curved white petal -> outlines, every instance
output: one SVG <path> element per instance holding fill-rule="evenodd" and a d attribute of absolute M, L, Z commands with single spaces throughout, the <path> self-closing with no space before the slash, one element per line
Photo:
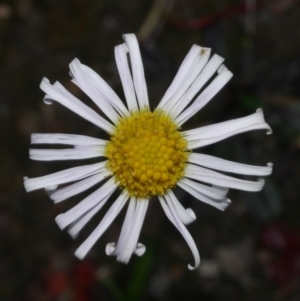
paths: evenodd
<path fill-rule="evenodd" d="M 207 73 L 207 69 L 205 65 L 209 59 L 210 49 L 202 48 L 197 58 L 191 67 L 188 74 L 185 77 L 182 82 L 177 88 L 174 94 L 170 99 L 163 109 L 168 113 L 174 118 L 182 111 L 179 107 L 182 103 L 182 98 L 184 94 L 188 92 L 198 79 L 202 77 L 202 74 L 204 71 L 204 75 L 203 78 L 205 81 Z M 224 59 L 216 55 L 214 55 L 211 61 L 207 64 L 210 70 L 212 70 L 212 74 L 215 72 L 218 66 L 214 67 L 214 63 L 218 63 L 221 64 Z M 202 71 L 203 67 L 204 68 L 203 72 Z M 191 100 L 193 99 L 188 99 Z"/>
<path fill-rule="evenodd" d="M 84 72 L 85 70 L 85 75 L 88 80 L 106 99 L 115 109 L 121 116 L 125 116 L 129 113 L 124 104 L 118 96 L 113 90 L 102 78 L 102 77 L 93 70 L 87 66 L 81 63 L 81 67 Z"/>
<path fill-rule="evenodd" d="M 144 109 L 145 107 L 149 107 L 149 104 L 147 88 L 145 78 L 143 65 L 142 61 L 139 47 L 138 42 L 135 35 L 133 34 L 124 34 L 123 37 L 128 49 L 128 51 L 130 58 L 131 63 L 133 80 L 136 93 L 140 109 Z"/>
<path fill-rule="evenodd" d="M 186 210 L 178 200 L 172 190 L 169 190 L 165 196 L 164 195 L 165 199 L 169 205 L 170 207 L 170 203 L 172 203 L 177 212 L 178 215 L 182 222 L 187 225 L 188 224 L 189 224 L 196 220 L 196 216 L 192 209 L 188 208 Z"/>
<path fill-rule="evenodd" d="M 30 179 L 24 176 L 24 185 L 27 192 L 38 189 L 50 187 L 62 184 L 79 180 L 90 176 L 100 172 L 103 169 L 105 169 L 105 165 L 107 161 L 102 162 L 89 165 L 81 166 L 68 169 L 44 176 Z"/>
<path fill-rule="evenodd" d="M 200 256 L 198 250 L 192 237 L 182 222 L 175 208 L 172 204 L 173 203 L 166 204 L 164 198 L 161 196 L 159 196 L 159 200 L 162 206 L 165 213 L 169 219 L 179 231 L 182 235 L 186 241 L 194 257 L 194 259 L 195 263 L 193 267 L 190 263 L 187 267 L 191 270 L 196 269 L 200 264 Z"/>
<path fill-rule="evenodd" d="M 186 191 L 197 199 L 214 207 L 222 211 L 224 211 L 228 206 L 231 202 L 228 198 L 225 197 L 221 200 L 214 199 L 203 194 L 198 191 L 200 190 L 197 190 L 183 182 L 178 182 L 177 185 Z"/>
<path fill-rule="evenodd" d="M 108 243 L 106 246 L 105 250 L 106 254 L 106 255 L 111 256 L 112 256 L 115 249 L 115 243 Z"/>
<path fill-rule="evenodd" d="M 141 256 L 145 253 L 146 249 L 146 247 L 145 245 L 141 243 L 137 243 L 136 247 L 133 252 L 133 253 L 140 257 Z M 115 243 L 108 243 L 106 246 L 106 247 L 105 251 L 108 256 L 110 256 L 114 255 L 115 247 Z"/>
<path fill-rule="evenodd" d="M 272 163 L 268 163 L 267 166 L 255 166 L 238 163 L 222 159 L 212 156 L 203 154 L 195 153 L 191 153 L 189 156 L 189 162 L 192 163 L 209 168 L 226 172 L 241 174 L 245 175 L 266 176 L 272 174 Z"/>
<path fill-rule="evenodd" d="M 61 84 L 57 82 L 53 85 L 51 85 L 48 79 L 45 78 L 44 77 L 39 87 L 46 93 L 44 100 L 47 104 L 47 99 L 55 100 L 66 107 L 85 119 L 93 123 L 102 129 L 110 134 L 113 134 L 114 126 L 98 114 L 93 110 L 84 104 L 78 99 L 65 89 Z"/>
<path fill-rule="evenodd" d="M 226 84 L 231 78 L 233 74 L 225 68 L 221 68 L 221 70 L 222 70 L 214 80 L 210 83 L 208 87 L 204 89 L 201 93 L 191 105 L 175 119 L 176 123 L 180 126 L 194 115 L 212 99 Z"/>
<path fill-rule="evenodd" d="M 264 184 L 264 179 L 258 179 L 258 181 L 247 181 L 224 175 L 214 171 L 199 166 L 188 164 L 185 170 L 185 177 L 197 180 L 206 183 L 213 184 L 218 186 L 232 188 L 247 191 L 259 191 L 263 188 Z"/>
<path fill-rule="evenodd" d="M 248 116 L 219 123 L 183 132 L 182 133 L 188 141 L 188 149 L 194 149 L 215 143 L 237 134 L 258 129 L 267 129 L 267 134 L 271 134 L 271 129 L 267 123 L 265 122 L 262 110 L 258 109 L 255 113 Z"/>
<path fill-rule="evenodd" d="M 70 224 L 67 231 L 74 240 L 78 235 L 81 230 L 92 218 L 104 205 L 110 197 L 112 193 L 110 193 L 110 194 L 104 197 L 103 200 L 82 215 Z"/>
<path fill-rule="evenodd" d="M 122 209 L 127 201 L 128 197 L 125 193 L 122 193 L 113 204 L 107 212 L 100 223 L 80 247 L 76 250 L 75 255 L 81 259 L 85 257 L 88 252 L 96 242 L 102 235 L 111 224 L 116 217 Z M 88 221 L 92 216 L 86 216 L 74 225 L 72 227 L 69 231 L 72 236 L 76 235 L 81 229 Z M 86 215 L 92 215 L 90 212 Z M 93 215 L 96 213 L 92 211 Z"/>
<path fill-rule="evenodd" d="M 110 244 L 110 250 L 114 249 L 113 250 L 109 255 L 114 255 L 118 256 L 123 248 L 124 248 L 126 242 L 126 238 L 129 236 L 132 229 L 134 220 L 134 216 L 136 209 L 137 202 L 135 198 L 131 196 L 129 203 L 125 218 L 122 227 L 121 231 L 117 245 L 113 243 Z"/>
<path fill-rule="evenodd" d="M 182 83 L 188 75 L 192 67 L 198 59 L 201 53 L 201 49 L 205 49 L 206 53 L 210 54 L 210 49 L 206 48 L 201 48 L 201 47 L 197 45 L 193 45 L 183 61 L 175 77 L 160 102 L 157 108 L 162 110 L 165 106 L 170 100 L 174 95 L 178 88 Z"/>
<path fill-rule="evenodd" d="M 103 170 L 96 174 L 87 178 L 77 182 L 71 185 L 69 185 L 60 189 L 56 189 L 47 190 L 47 192 L 52 200 L 56 203 L 63 201 L 88 189 L 95 185 L 107 177 L 111 175 L 111 173 L 107 170 Z"/>
<path fill-rule="evenodd" d="M 140 257 L 141 256 L 145 253 L 146 249 L 145 245 L 141 243 L 137 243 L 135 248 L 133 252 L 138 256 Z"/>
<path fill-rule="evenodd" d="M 56 222 L 61 229 L 63 229 L 75 221 L 82 216 L 87 212 L 96 206 L 101 203 L 101 207 L 103 206 L 111 194 L 116 190 L 117 186 L 114 182 L 114 178 L 111 178 L 104 184 L 98 189 L 88 196 L 78 204 L 66 212 L 57 216 L 55 219 Z"/>
<path fill-rule="evenodd" d="M 104 156 L 105 151 L 105 147 L 103 146 L 98 146 L 93 149 L 38 149 L 30 149 L 29 152 L 30 159 L 34 160 L 43 161 L 47 161 L 68 160 L 78 160 L 99 157 Z"/>
<path fill-rule="evenodd" d="M 183 183 L 192 188 L 200 193 L 205 195 L 209 197 L 218 201 L 222 201 L 227 194 L 229 190 L 228 188 L 224 189 L 224 187 L 220 188 L 221 187 L 213 187 L 202 184 L 191 180 L 187 178 L 183 178 L 176 184 L 178 185 L 181 183 Z"/>
<path fill-rule="evenodd" d="M 129 64 L 127 57 L 127 49 L 126 44 L 122 44 L 115 47 L 115 57 L 117 65 L 123 88 L 128 107 L 128 109 L 134 111 L 138 110 L 138 108 L 134 86 L 132 78 L 130 71 Z"/>
<path fill-rule="evenodd" d="M 108 141 L 100 139 L 87 136 L 70 134 L 47 134 L 35 133 L 31 135 L 31 143 L 34 144 L 55 144 L 76 145 L 87 145 L 104 146 L 106 145 Z"/>
<path fill-rule="evenodd" d="M 195 80 L 180 99 L 175 105 L 171 107 L 170 113 L 175 119 L 179 115 L 188 104 L 193 100 L 195 96 L 211 77 L 212 77 L 224 60 L 225 59 L 218 55 L 214 54 L 207 64 L 209 57 L 209 53 L 205 52 L 202 56 L 200 60 L 200 66 L 195 65 L 198 71 L 197 76 Z"/>
<path fill-rule="evenodd" d="M 133 226 L 129 234 L 126 238 L 125 246 L 124 247 L 120 252 L 120 253 L 117 257 L 117 261 L 124 263 L 128 263 L 134 250 L 137 248 L 138 240 L 140 233 L 144 220 L 148 205 L 149 201 L 149 199 L 145 199 L 141 200 L 141 199 L 137 201 L 136 210 L 134 216 L 134 221 Z"/>
<path fill-rule="evenodd" d="M 100 90 L 90 83 L 86 75 L 86 72 L 80 67 L 82 66 L 79 60 L 76 57 L 70 64 L 69 66 L 73 77 L 72 82 L 75 84 L 97 105 L 111 121 L 115 124 L 120 116 L 111 105 L 106 96 L 101 93 Z"/>

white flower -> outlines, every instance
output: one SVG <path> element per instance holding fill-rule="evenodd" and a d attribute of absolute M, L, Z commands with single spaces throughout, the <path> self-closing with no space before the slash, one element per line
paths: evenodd
<path fill-rule="evenodd" d="M 88 95 L 103 112 L 109 120 L 102 117 L 71 94 L 58 81 L 53 85 L 44 77 L 40 87 L 46 94 L 44 101 L 48 104 L 56 101 L 93 123 L 111 136 L 109 141 L 80 135 L 62 134 L 32 134 L 31 144 L 62 144 L 70 146 L 64 149 L 30 149 L 30 159 L 44 161 L 73 160 L 97 157 L 107 157 L 106 161 L 72 168 L 41 177 L 23 180 L 27 192 L 45 187 L 55 204 L 86 190 L 100 182 L 105 181 L 103 185 L 70 210 L 56 217 L 56 221 L 61 229 L 67 228 L 71 236 L 75 237 L 86 224 L 110 198 L 114 191 L 121 188 L 121 192 L 97 227 L 74 254 L 78 257 L 83 258 L 105 231 L 128 201 L 128 209 L 117 244 L 109 243 L 106 248 L 106 254 L 117 256 L 118 261 L 127 263 L 133 253 L 141 256 L 145 251 L 145 247 L 138 240 L 150 198 L 157 195 L 166 215 L 183 236 L 192 251 L 195 261 L 194 265 L 188 265 L 189 269 L 197 268 L 201 260 L 195 243 L 185 226 L 197 218 L 190 208 L 184 209 L 171 189 L 177 185 L 201 201 L 223 210 L 231 203 L 226 196 L 229 188 L 251 191 L 261 191 L 265 180 L 247 181 L 224 175 L 213 170 L 245 175 L 264 176 L 272 173 L 272 163 L 264 167 L 246 165 L 224 160 L 212 156 L 191 152 L 196 149 L 214 143 L 243 132 L 260 129 L 264 129 L 271 134 L 271 129 L 265 121 L 261 109 L 249 116 L 191 130 L 180 132 L 179 128 L 211 100 L 214 95 L 231 79 L 232 73 L 222 64 L 224 59 L 215 54 L 210 58 L 210 49 L 194 45 L 189 52 L 181 65 L 175 78 L 155 110 L 150 111 L 142 61 L 137 40 L 134 34 L 125 34 L 125 43 L 115 47 L 115 57 L 123 86 L 127 107 L 99 75 L 76 59 L 70 64 L 72 82 Z M 217 73 L 207 87 L 202 87 Z M 57 188 L 60 184 L 72 183 L 68 186 Z"/>

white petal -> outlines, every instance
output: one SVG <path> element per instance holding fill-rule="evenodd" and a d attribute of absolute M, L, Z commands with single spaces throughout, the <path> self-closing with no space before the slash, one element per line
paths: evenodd
<path fill-rule="evenodd" d="M 141 243 L 137 243 L 135 248 L 133 252 L 138 256 L 140 257 L 141 256 L 145 253 L 146 249 L 145 245 Z"/>
<path fill-rule="evenodd" d="M 205 67 L 204 69 L 186 92 L 181 98 L 179 102 L 171 109 L 172 116 L 177 117 L 188 105 L 194 98 L 196 95 L 200 90 L 212 76 L 215 73 L 219 66 L 224 60 L 223 58 L 215 54 L 208 63 Z"/>
<path fill-rule="evenodd" d="M 117 258 L 117 261 L 124 263 L 128 263 L 134 250 L 136 249 L 138 242 L 138 240 L 140 233 L 144 220 L 148 205 L 149 201 L 149 199 L 145 199 L 141 200 L 141 199 L 137 201 L 136 210 L 135 214 L 134 215 L 134 222 L 133 227 L 130 232 L 128 237 L 126 239 L 125 247 L 123 248 Z"/>
<path fill-rule="evenodd" d="M 124 222 L 123 223 L 121 231 L 117 245 L 113 243 L 109 244 L 110 245 L 109 249 L 112 250 L 113 248 L 113 251 L 106 255 L 114 255 L 118 256 L 123 248 L 126 242 L 126 238 L 129 236 L 133 226 L 134 220 L 134 215 L 136 207 L 137 202 L 135 198 L 131 196 L 129 203 Z"/>
<path fill-rule="evenodd" d="M 222 211 L 224 211 L 228 206 L 231 202 L 228 198 L 225 197 L 221 200 L 214 199 L 207 196 L 201 193 L 197 190 L 192 187 L 187 185 L 187 184 L 182 181 L 183 182 L 178 182 L 177 185 L 186 191 L 197 199 L 214 207 Z"/>
<path fill-rule="evenodd" d="M 125 204 L 129 196 L 123 193 L 117 199 L 110 208 L 105 215 L 102 220 L 99 224 L 91 234 L 76 251 L 75 254 L 78 258 L 83 259 L 92 247 L 96 242 L 102 235 L 111 224 L 116 217 L 119 213 Z M 85 217 L 74 225 L 70 230 L 70 234 L 76 235 L 87 222 L 87 217 Z"/>
<path fill-rule="evenodd" d="M 233 74 L 225 68 L 209 85 L 208 87 L 204 89 L 201 93 L 191 105 L 190 107 L 189 107 L 175 119 L 176 123 L 180 126 L 194 115 L 212 99 L 225 85 L 231 78 Z"/>
<path fill-rule="evenodd" d="M 115 243 L 108 243 L 106 246 L 105 251 L 108 256 L 114 255 L 113 254 L 113 253 L 115 249 Z"/>
<path fill-rule="evenodd" d="M 99 90 L 99 91 L 110 103 L 121 116 L 125 116 L 129 113 L 124 104 L 118 96 L 113 90 L 97 73 L 87 66 L 83 64 L 81 64 L 81 68 L 85 71 L 85 74 L 87 78 L 94 87 Z"/>
<path fill-rule="evenodd" d="M 104 156 L 105 148 L 104 146 L 97 146 L 96 148 L 91 150 L 87 149 L 30 149 L 29 151 L 30 159 L 34 160 L 45 161 L 69 160 L 78 160 L 97 157 Z"/>
<path fill-rule="evenodd" d="M 78 235 L 81 230 L 103 206 L 106 202 L 110 196 L 110 195 L 104 198 L 103 202 L 98 203 L 97 205 L 88 211 L 83 215 L 77 219 L 73 222 L 72 222 L 67 231 L 74 240 Z M 82 257 L 77 256 L 81 259 L 85 256 L 85 255 Z"/>
<path fill-rule="evenodd" d="M 259 191 L 263 188 L 264 184 L 264 179 L 258 179 L 258 181 L 250 181 L 242 180 L 224 175 L 214 171 L 191 164 L 187 164 L 185 171 L 185 177 L 191 178 L 205 183 L 213 184 L 218 186 L 231 188 L 248 191 Z"/>
<path fill-rule="evenodd" d="M 56 188 L 60 185 L 51 185 L 53 186 L 49 186 L 45 187 L 45 191 L 48 192 L 52 191 L 56 189 L 58 189 Z"/>
<path fill-rule="evenodd" d="M 188 148 L 193 149 L 212 144 L 237 134 L 258 129 L 264 129 L 268 130 L 267 134 L 272 133 L 271 129 L 264 119 L 262 110 L 258 109 L 255 113 L 245 117 L 231 120 L 195 129 L 187 131 L 182 133 L 188 141 Z"/>
<path fill-rule="evenodd" d="M 256 112 L 248 116 L 234 119 L 218 123 L 182 132 L 184 136 L 186 136 L 189 141 L 197 140 L 199 139 L 197 135 L 201 134 L 201 139 L 207 139 L 211 137 L 211 136 L 215 137 L 219 137 L 228 131 L 226 127 L 230 127 L 230 129 L 236 130 L 240 128 L 248 127 L 249 126 L 265 124 L 265 122 L 262 109 L 257 109 Z"/>
<path fill-rule="evenodd" d="M 199 71 L 197 73 L 198 77 L 194 80 L 192 84 L 185 93 L 180 99 L 174 106 L 170 107 L 170 113 L 174 118 L 178 116 L 183 110 L 192 100 L 199 91 L 213 75 L 217 70 L 224 60 L 225 59 L 215 54 L 209 61 L 207 64 L 209 57 L 209 53 L 205 52 L 200 61 L 199 60 L 199 65 L 195 64 L 195 68 Z"/>
<path fill-rule="evenodd" d="M 127 57 L 127 49 L 126 44 L 122 44 L 115 47 L 115 57 L 122 84 L 124 92 L 128 107 L 128 109 L 134 111 L 138 110 L 138 108 L 134 87 L 132 77 L 130 72 L 129 63 Z"/>
<path fill-rule="evenodd" d="M 58 82 L 53 85 L 51 85 L 48 79 L 44 78 L 41 83 L 40 87 L 46 94 L 44 100 L 49 98 L 54 100 L 60 103 L 80 116 L 93 123 L 102 129 L 111 134 L 114 132 L 114 126 L 107 121 L 98 114 L 93 110 L 84 104 L 78 99 L 70 93 L 60 84 Z"/>
<path fill-rule="evenodd" d="M 136 247 L 133 252 L 135 254 L 140 257 L 141 256 L 145 253 L 146 249 L 145 245 L 141 243 L 137 243 Z M 105 251 L 108 256 L 116 255 L 115 254 L 115 243 L 107 243 Z"/>
<path fill-rule="evenodd" d="M 131 63 L 133 79 L 135 89 L 140 109 L 142 109 L 146 107 L 149 107 L 148 95 L 146 83 L 145 78 L 143 65 L 139 48 L 138 42 L 135 35 L 133 34 L 124 34 L 123 37 L 128 49 L 129 54 Z"/>
<path fill-rule="evenodd" d="M 198 45 L 193 45 L 183 61 L 175 77 L 159 104 L 157 108 L 160 109 L 164 108 L 164 107 L 169 101 L 171 97 L 173 97 L 178 88 L 182 83 L 188 74 L 189 74 L 190 70 L 199 57 L 201 53 L 202 48 Z M 210 49 L 206 48 L 204 48 L 208 54 L 210 53 Z"/>
<path fill-rule="evenodd" d="M 226 172 L 248 175 L 265 176 L 272 174 L 272 163 L 268 163 L 268 166 L 255 166 L 237 163 L 235 162 L 229 161 L 212 156 L 196 153 L 191 153 L 189 156 L 189 162 L 192 163 L 209 168 Z"/>
<path fill-rule="evenodd" d="M 165 196 L 164 196 L 168 204 L 172 203 L 177 212 L 178 215 L 183 223 L 187 225 L 196 220 L 196 216 L 192 209 L 189 208 L 185 209 L 178 200 L 174 194 L 172 190 L 169 190 Z"/>
<path fill-rule="evenodd" d="M 100 172 L 100 171 L 105 168 L 106 161 L 99 163 L 88 165 L 76 167 L 61 171 L 48 175 L 40 177 L 28 179 L 26 176 L 24 179 L 24 185 L 27 192 L 38 189 L 43 188 L 49 187 L 62 184 L 79 180 L 90 176 Z"/>
<path fill-rule="evenodd" d="M 111 174 L 108 170 L 104 170 L 92 176 L 77 182 L 71 185 L 64 187 L 60 189 L 52 189 L 48 191 L 47 191 L 51 199 L 56 203 L 60 202 L 80 193 L 87 190 L 107 177 L 111 175 Z"/>
<path fill-rule="evenodd" d="M 191 67 L 188 74 L 185 77 L 182 82 L 177 88 L 174 94 L 163 108 L 167 112 L 174 118 L 183 110 L 178 109 L 178 104 L 181 104 L 183 95 L 191 88 L 190 86 L 195 83 L 196 78 L 202 77 L 202 70 L 209 58 L 209 50 L 202 49 L 198 57 L 194 63 Z M 224 59 L 216 55 L 212 59 L 212 63 L 208 63 L 209 69 L 212 69 L 212 74 L 215 72 L 218 66 L 214 69 L 209 66 L 215 67 L 214 66 L 215 61 L 219 62 L 219 66 Z M 205 80 L 207 73 L 207 68 L 203 69 L 204 75 Z M 200 55 L 203 51 L 204 55 Z"/>
<path fill-rule="evenodd" d="M 190 263 L 188 266 L 189 269 L 192 270 L 198 267 L 200 263 L 200 256 L 198 250 L 192 237 L 183 224 L 177 213 L 176 209 L 175 208 L 172 204 L 167 205 L 164 200 L 163 197 L 159 196 L 159 200 L 162 206 L 165 213 L 169 219 L 179 231 L 180 232 L 190 248 L 194 257 L 195 263 L 193 267 Z"/>
<path fill-rule="evenodd" d="M 100 139 L 87 136 L 80 135 L 66 134 L 45 134 L 35 133 L 31 135 L 31 143 L 34 144 L 55 144 L 76 145 L 95 145 L 104 146 L 106 145 L 108 141 Z"/>
<path fill-rule="evenodd" d="M 104 205 L 106 201 L 109 197 L 115 190 L 117 186 L 114 182 L 114 178 L 111 178 L 104 184 L 98 189 L 88 196 L 78 204 L 66 212 L 57 216 L 55 220 L 60 228 L 63 229 L 75 221 L 100 203 Z"/>
<path fill-rule="evenodd" d="M 221 199 L 222 201 L 228 192 L 229 190 L 227 187 L 226 189 L 218 187 L 213 187 L 202 184 L 191 180 L 186 178 L 182 178 L 177 184 L 183 183 L 192 188 L 200 193 L 205 195 L 213 199 L 221 201 Z"/>
<path fill-rule="evenodd" d="M 115 124 L 120 116 L 111 105 L 106 96 L 101 93 L 95 86 L 91 84 L 86 75 L 86 72 L 80 67 L 82 66 L 79 60 L 76 57 L 69 65 L 73 78 L 72 82 L 75 84 L 98 106 L 111 121 Z"/>

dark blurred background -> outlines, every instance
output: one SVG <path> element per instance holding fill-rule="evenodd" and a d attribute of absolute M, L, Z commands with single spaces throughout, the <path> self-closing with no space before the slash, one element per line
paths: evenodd
<path fill-rule="evenodd" d="M 245 300 L 275 300 L 300 301 L 300 296 L 300 167 L 299 151 L 300 147 L 300 3 L 295 0 L 160 0 L 156 1 L 144 0 L 1 0 L 0 5 L 0 129 L 1 136 L 0 165 L 0 300 L 61 301 L 118 300 Z M 246 133 L 204 148 L 200 151 L 227 159 L 249 164 L 265 165 L 268 161 L 274 163 L 274 172 L 267 180 L 263 191 L 258 193 L 232 191 L 228 194 L 233 203 L 224 213 L 201 203 L 180 191 L 175 192 L 186 207 L 192 207 L 197 215 L 197 221 L 188 227 L 198 246 L 202 260 L 200 268 L 190 273 L 186 266 L 193 258 L 184 240 L 167 219 L 157 201 L 151 201 L 140 239 L 148 247 L 145 256 L 138 258 L 134 255 L 128 265 L 120 264 L 105 255 L 105 243 L 117 240 L 124 216 L 124 211 L 82 262 L 72 254 L 103 216 L 100 212 L 74 242 L 66 232 L 60 231 L 54 221 L 55 215 L 65 211 L 82 199 L 82 195 L 54 206 L 43 190 L 27 194 L 23 187 L 23 176 L 39 176 L 77 165 L 78 162 L 60 162 L 48 163 L 29 161 L 28 153 L 30 133 L 73 133 L 101 137 L 101 131 L 60 105 L 47 106 L 42 101 L 43 93 L 38 86 L 44 75 L 52 81 L 58 80 L 77 96 L 84 99 L 81 92 L 70 83 L 68 64 L 76 57 L 99 73 L 123 99 L 123 94 L 114 59 L 113 47 L 123 42 L 121 33 L 137 33 L 140 42 L 152 108 L 157 104 L 173 78 L 182 60 L 193 44 L 209 47 L 226 59 L 225 64 L 234 74 L 233 80 L 184 128 L 189 128 L 249 115 L 262 106 L 267 121 L 273 129 L 273 135 L 267 137 L 263 131 Z"/>

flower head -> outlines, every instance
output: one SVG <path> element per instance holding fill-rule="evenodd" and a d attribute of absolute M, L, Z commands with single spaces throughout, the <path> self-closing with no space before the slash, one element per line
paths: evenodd
<path fill-rule="evenodd" d="M 107 145 L 105 155 L 108 159 L 107 167 L 114 175 L 117 182 L 119 182 L 120 186 L 125 188 L 129 195 L 140 199 L 147 198 L 158 195 L 164 195 L 169 189 L 174 187 L 179 180 L 184 177 L 184 172 L 189 153 L 187 149 L 187 141 L 178 130 L 178 128 L 171 118 L 162 111 L 158 110 L 151 112 L 147 108 L 146 110 L 136 111 L 132 113 L 127 117 L 122 118 L 117 125 L 117 129 L 110 141 Z"/>
<path fill-rule="evenodd" d="M 272 163 L 264 167 L 241 164 L 192 151 L 243 132 L 260 129 L 264 129 L 271 134 L 271 129 L 264 120 L 261 108 L 249 116 L 182 132 L 181 126 L 211 100 L 216 93 L 231 79 L 232 73 L 222 64 L 224 59 L 217 55 L 210 56 L 210 49 L 194 45 L 186 56 L 173 81 L 155 110 L 150 108 L 142 61 L 137 40 L 134 34 L 125 34 L 125 43 L 115 47 L 115 56 L 126 99 L 126 106 L 118 96 L 98 74 L 75 59 L 70 64 L 72 82 L 88 95 L 93 102 L 100 108 L 107 118 L 102 117 L 71 94 L 58 81 L 53 85 L 44 77 L 40 87 L 46 94 L 44 101 L 48 104 L 57 101 L 82 117 L 93 123 L 110 135 L 109 141 L 80 135 L 62 134 L 32 134 L 31 144 L 61 144 L 70 146 L 64 149 L 30 149 L 30 159 L 43 161 L 72 160 L 100 157 L 107 158 L 98 163 L 76 167 L 37 178 L 24 178 L 24 184 L 27 191 L 43 188 L 47 190 L 51 198 L 55 203 L 63 201 L 92 187 L 101 181 L 103 185 L 70 210 L 56 217 L 56 221 L 61 229 L 67 228 L 71 236 L 76 237 L 79 232 L 110 198 L 116 189 L 121 190 L 119 195 L 97 227 L 75 253 L 76 257 L 83 258 L 110 225 L 127 202 L 129 203 L 118 243 L 107 243 L 106 254 L 117 256 L 118 261 L 127 263 L 133 253 L 141 256 L 145 251 L 145 247 L 138 240 L 150 198 L 157 196 L 166 215 L 184 237 L 194 256 L 194 265 L 189 265 L 190 270 L 196 268 L 200 263 L 200 257 L 194 241 L 185 226 L 197 218 L 190 208 L 185 209 L 178 200 L 172 190 L 175 186 L 179 186 L 197 199 L 223 211 L 231 202 L 226 196 L 229 188 L 251 191 L 261 191 L 265 180 L 248 181 L 221 174 L 214 170 L 245 175 L 266 176 L 272 172 Z M 207 87 L 203 87 L 214 75 L 213 79 Z M 73 183 L 60 189 L 58 185 Z"/>

